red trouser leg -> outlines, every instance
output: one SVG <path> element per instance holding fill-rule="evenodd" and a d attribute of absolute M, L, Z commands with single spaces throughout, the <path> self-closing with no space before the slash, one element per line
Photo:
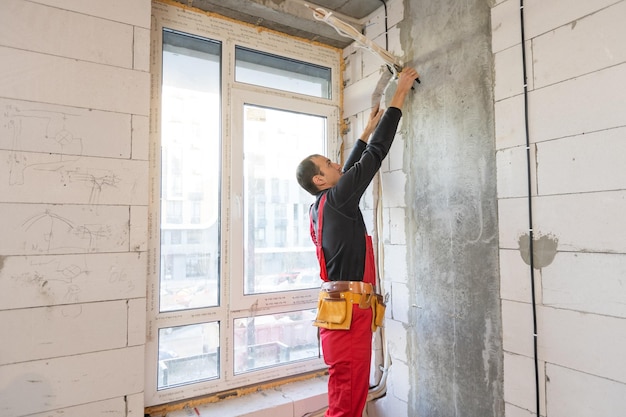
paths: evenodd
<path fill-rule="evenodd" d="M 329 408 L 326 413 L 325 417 L 361 417 L 366 401 L 369 387 L 372 335 L 371 329 L 372 315 L 371 308 L 361 309 L 354 303 L 351 330 L 336 330 L 320 329 L 320 334 L 325 363 L 329 366 L 328 396 Z"/>

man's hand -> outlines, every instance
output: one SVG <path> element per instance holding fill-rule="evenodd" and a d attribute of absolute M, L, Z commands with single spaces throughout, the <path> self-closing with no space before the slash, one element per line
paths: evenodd
<path fill-rule="evenodd" d="M 377 126 L 384 112 L 378 105 L 373 108 L 369 116 L 369 119 L 365 128 L 362 134 L 359 139 L 364 142 L 367 142 L 370 136 L 373 132 Z"/>
<path fill-rule="evenodd" d="M 391 107 L 401 108 L 403 104 L 407 94 L 411 89 L 415 81 L 419 76 L 416 70 L 412 68 L 404 68 L 400 74 L 396 91 L 389 105 Z"/>
<path fill-rule="evenodd" d="M 407 90 L 411 89 L 415 80 L 419 78 L 417 71 L 413 68 L 404 68 L 399 75 L 398 88 L 397 86 L 398 91 L 402 89 Z"/>

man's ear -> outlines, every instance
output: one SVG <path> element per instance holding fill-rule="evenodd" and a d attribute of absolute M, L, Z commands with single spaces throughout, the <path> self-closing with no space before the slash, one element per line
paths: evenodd
<path fill-rule="evenodd" d="M 324 177 L 322 175 L 318 174 L 313 177 L 313 183 L 318 187 L 322 185 L 326 182 Z"/>

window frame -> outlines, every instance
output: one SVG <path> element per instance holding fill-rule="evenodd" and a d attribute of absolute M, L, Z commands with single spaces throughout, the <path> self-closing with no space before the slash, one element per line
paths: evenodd
<path fill-rule="evenodd" d="M 337 118 L 336 110 L 330 106 L 296 99 L 283 97 L 279 105 L 275 102 L 276 97 L 268 94 L 249 90 L 236 85 L 231 96 L 232 105 L 231 107 L 233 138 L 243 138 L 243 106 L 247 104 L 300 113 L 314 114 L 326 117 L 328 121 Z M 232 308 L 235 312 L 249 311 L 252 305 L 260 309 L 272 308 L 278 304 L 292 307 L 299 304 L 307 305 L 315 308 L 317 301 L 318 292 L 310 290 L 296 290 L 285 292 L 265 294 L 244 295 L 244 281 L 233 282 L 230 289 L 241 296 L 231 298 Z M 243 253 L 243 240 L 236 240 L 234 236 L 243 236 L 243 217 L 241 214 L 241 222 L 235 222 L 231 247 L 232 253 Z M 243 201 L 243 181 L 235 179 L 231 183 L 232 196 L 238 201 Z M 243 159 L 233 157 L 233 165 L 232 172 L 243 172 Z M 237 276 L 244 276 L 243 262 L 232 266 L 231 272 Z M 237 140 L 234 145 L 233 155 L 241 155 L 243 151 L 243 141 Z M 312 246 L 311 256 L 316 256 Z M 331 126 L 327 126 L 327 130 L 333 130 Z M 273 206 L 269 203 L 268 210 Z M 276 312 L 282 312 L 280 308 Z"/>
<path fill-rule="evenodd" d="M 191 11 L 176 5 L 153 3 L 151 50 L 151 72 L 152 80 L 150 128 L 150 204 L 148 208 L 149 234 L 148 238 L 147 317 L 146 330 L 145 403 L 148 407 L 269 381 L 289 375 L 295 375 L 326 368 L 320 358 L 234 375 L 232 366 L 234 362 L 232 332 L 234 320 L 243 317 L 308 309 L 316 306 L 317 290 L 296 290 L 277 294 L 235 295 L 243 293 L 243 224 L 232 219 L 243 204 L 242 154 L 243 150 L 243 104 L 249 104 L 311 114 L 320 114 L 327 118 L 328 155 L 339 155 L 341 143 L 339 133 L 340 116 L 341 50 L 315 44 L 271 31 L 258 32 L 256 27 L 223 19 L 211 14 Z M 222 96 L 221 115 L 222 167 L 220 215 L 221 242 L 220 257 L 221 282 L 218 307 L 159 312 L 160 242 L 161 151 L 160 153 L 162 54 L 162 34 L 164 29 L 175 31 L 221 42 L 222 48 Z M 228 364 L 219 368 L 220 378 L 161 390 L 157 390 L 159 328 L 220 321 L 220 360 Z M 302 61 L 331 68 L 332 100 L 235 82 L 235 46 Z"/>

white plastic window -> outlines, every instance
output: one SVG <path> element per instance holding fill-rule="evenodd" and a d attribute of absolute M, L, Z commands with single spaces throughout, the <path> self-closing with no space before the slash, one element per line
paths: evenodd
<path fill-rule="evenodd" d="M 308 208 L 314 199 L 300 188 L 295 179 L 295 167 L 308 154 L 337 152 L 338 102 L 331 100 L 337 95 L 340 52 L 294 40 L 289 48 L 280 34 L 256 33 L 254 39 L 247 27 L 162 4 L 155 4 L 153 27 L 151 144 L 152 176 L 150 220 L 146 386 L 146 406 L 150 406 L 213 393 L 323 368 L 313 318 L 319 284 L 319 271 L 309 234 Z M 238 63 L 254 71 L 236 80 L 236 51 L 247 51 L 244 59 L 240 54 Z M 255 56 L 269 57 L 269 61 L 254 63 Z"/>

